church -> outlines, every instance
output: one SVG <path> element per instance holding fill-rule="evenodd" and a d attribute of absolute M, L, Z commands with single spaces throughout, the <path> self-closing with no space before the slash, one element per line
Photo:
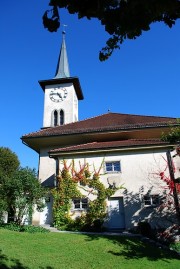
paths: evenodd
<path fill-rule="evenodd" d="M 21 138 L 24 144 L 39 154 L 39 167 L 38 176 L 43 186 L 51 188 L 56 187 L 56 179 L 62 166 L 62 161 L 65 160 L 70 163 L 73 159 L 77 166 L 86 162 L 92 170 L 101 168 L 101 175 L 100 180 L 106 186 L 110 184 L 124 187 L 119 189 L 110 197 L 106 200 L 108 217 L 104 225 L 109 229 L 130 229 L 137 225 L 139 221 L 146 220 L 153 224 L 159 219 L 159 216 L 152 218 L 153 214 L 167 191 L 166 184 L 162 181 L 158 175 L 162 171 L 167 170 L 166 154 L 167 150 L 172 149 L 174 145 L 161 141 L 162 133 L 169 133 L 170 127 L 178 125 L 176 118 L 115 113 L 110 112 L 80 121 L 78 119 L 78 103 L 84 99 L 83 92 L 80 83 L 79 78 L 70 76 L 66 46 L 65 37 L 65 32 L 63 32 L 62 43 L 56 71 L 54 78 L 46 80 L 40 80 L 39 84 L 44 93 L 44 106 L 43 125 L 40 130 L 24 135 Z M 33 216 L 33 225 L 53 224 L 53 219 L 52 208 L 53 202 L 51 194 L 46 201 L 46 206 L 43 212 L 35 212 Z M 71 210 L 74 216 L 78 216 L 88 209 L 88 203 L 93 197 L 89 196 L 82 199 L 74 197 Z M 177 159 L 177 165 L 180 169 L 180 165 Z"/>

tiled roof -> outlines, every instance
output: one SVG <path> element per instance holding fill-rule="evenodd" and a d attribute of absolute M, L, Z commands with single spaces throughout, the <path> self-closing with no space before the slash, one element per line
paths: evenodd
<path fill-rule="evenodd" d="M 165 145 L 167 145 L 167 143 L 162 141 L 158 139 L 131 139 L 127 140 L 116 141 L 100 142 L 95 142 L 77 145 L 60 148 L 51 150 L 50 151 L 49 153 L 52 154 L 50 153 L 73 152 L 82 150 L 90 150 L 107 149 L 131 147 L 140 146 Z"/>
<path fill-rule="evenodd" d="M 36 137 L 42 137 L 55 136 L 67 134 L 85 133 L 106 131 L 113 130 L 126 130 L 142 128 L 155 127 L 169 126 L 169 124 L 176 124 L 176 118 L 165 117 L 147 116 L 127 114 L 111 113 L 107 113 L 102 115 L 72 123 L 61 126 L 46 128 L 42 129 L 42 130 L 25 135 L 21 138 Z"/>

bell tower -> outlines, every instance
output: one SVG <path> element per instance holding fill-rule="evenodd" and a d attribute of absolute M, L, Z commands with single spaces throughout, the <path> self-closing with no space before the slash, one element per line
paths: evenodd
<path fill-rule="evenodd" d="M 53 79 L 39 81 L 39 83 L 44 92 L 44 107 L 43 124 L 43 128 L 54 127 L 78 121 L 78 101 L 84 99 L 79 80 L 77 77 L 71 77 L 70 74 L 67 54 L 65 38 L 65 33 L 63 30 L 62 37 L 62 43 L 58 60 L 55 76 Z"/>

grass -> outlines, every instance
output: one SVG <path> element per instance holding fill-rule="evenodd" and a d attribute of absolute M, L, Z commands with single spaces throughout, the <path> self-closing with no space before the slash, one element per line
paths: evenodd
<path fill-rule="evenodd" d="M 180 252 L 180 242 L 175 242 L 177 243 L 172 243 L 170 244 L 170 248 L 178 252 L 179 254 Z"/>
<path fill-rule="evenodd" d="M 10 231 L 4 229 L 0 229 L 0 269 L 81 269 L 112 269 L 166 269 L 176 269 L 180 268 L 180 262 L 179 257 L 170 251 L 166 251 L 144 243 L 133 237 L 108 236 L 62 233 L 37 233 L 33 234 Z"/>

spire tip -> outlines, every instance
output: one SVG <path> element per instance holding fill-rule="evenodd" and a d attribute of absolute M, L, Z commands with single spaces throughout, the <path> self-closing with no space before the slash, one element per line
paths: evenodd
<path fill-rule="evenodd" d="M 63 78 L 70 77 L 69 67 L 68 63 L 68 59 L 67 54 L 65 40 L 65 33 L 66 33 L 64 29 L 62 31 L 62 41 L 60 53 L 57 65 L 56 73 L 55 74 L 55 78 Z M 62 26 L 66 26 L 68 25 L 64 25 Z"/>

